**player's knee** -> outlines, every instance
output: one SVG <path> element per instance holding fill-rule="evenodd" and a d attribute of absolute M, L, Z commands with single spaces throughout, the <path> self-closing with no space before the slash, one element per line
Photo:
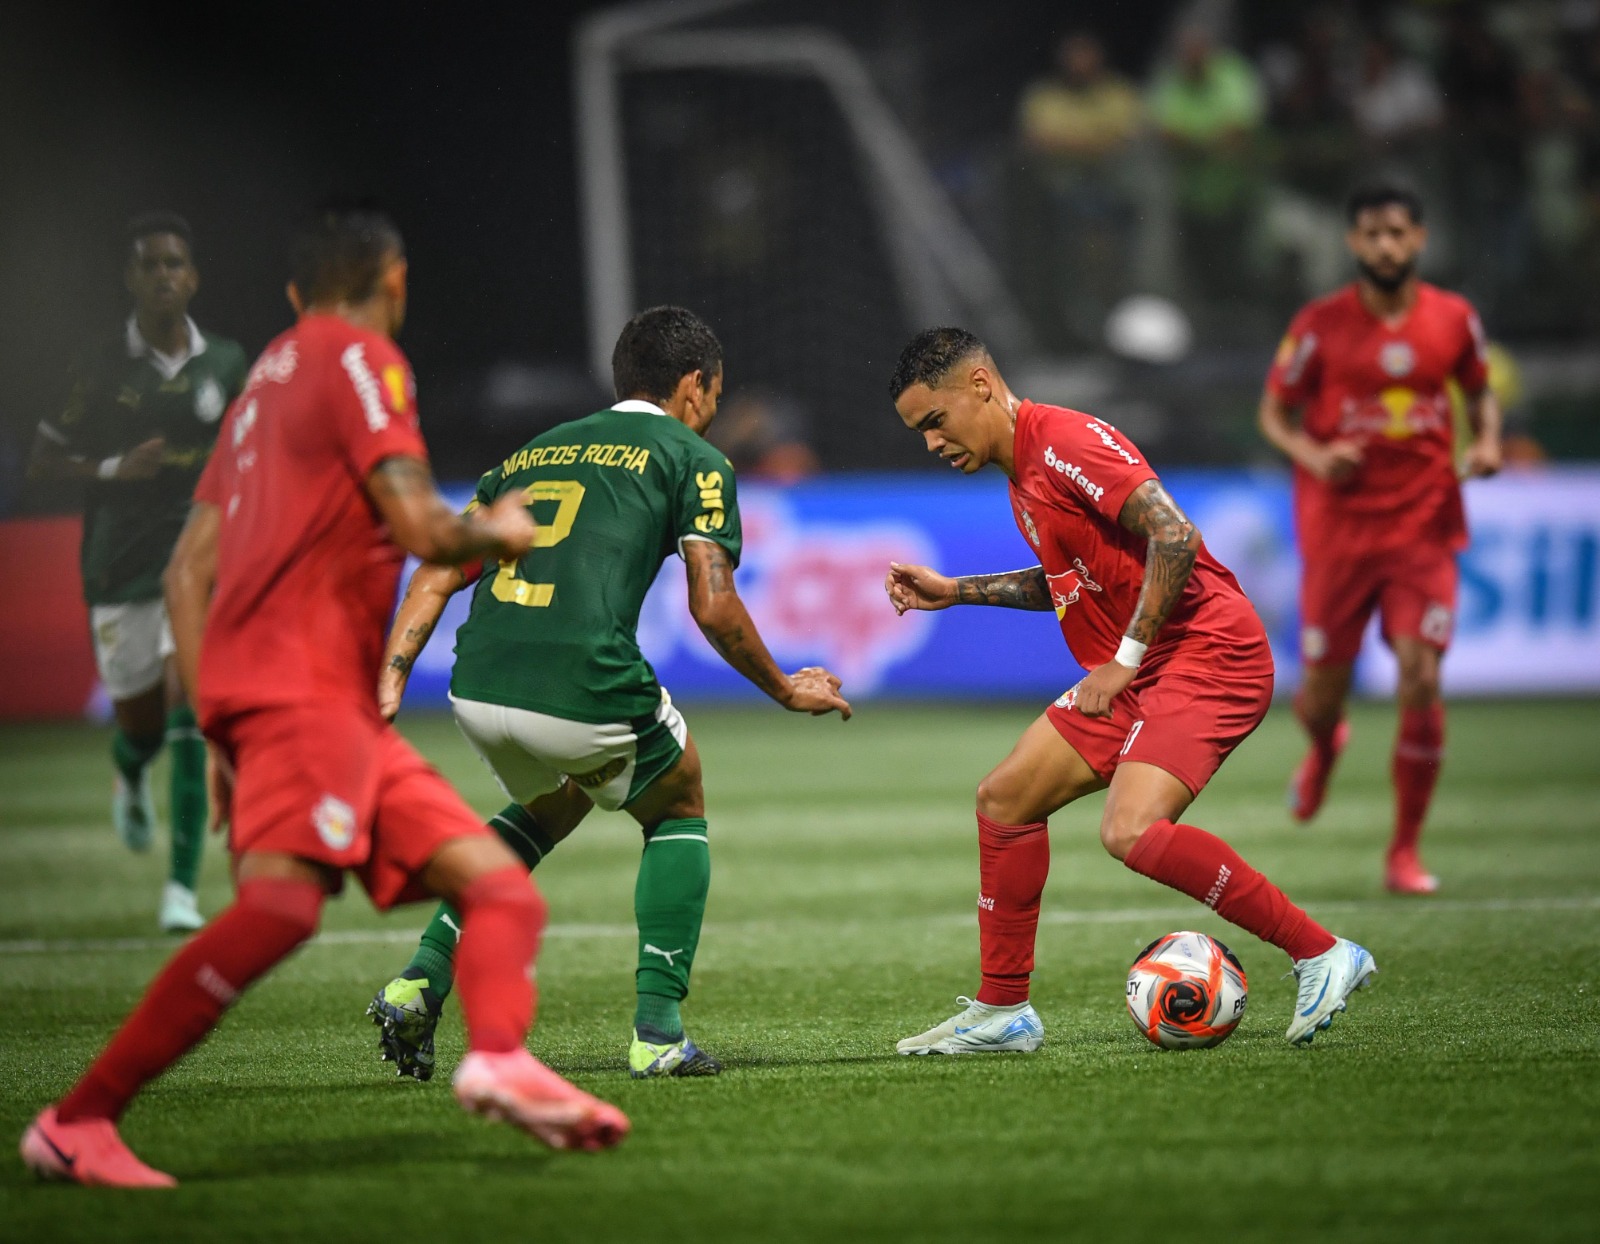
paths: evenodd
<path fill-rule="evenodd" d="M 1406 708 L 1427 708 L 1440 699 L 1440 680 L 1436 663 L 1420 661 L 1402 668 L 1399 681 L 1399 699 Z"/>
<path fill-rule="evenodd" d="M 1032 820 L 1020 806 L 1018 784 L 1010 780 L 1002 770 L 996 770 L 980 781 L 976 793 L 976 809 L 978 814 L 989 820 L 1004 824 L 1023 824 Z"/>
<path fill-rule="evenodd" d="M 1120 861 L 1125 859 L 1144 832 L 1153 824 L 1155 818 L 1140 814 L 1114 813 L 1108 810 L 1101 823 L 1100 836 L 1103 847 L 1112 857 Z"/>
<path fill-rule="evenodd" d="M 237 905 L 255 914 L 269 917 L 280 933 L 287 949 L 310 939 L 318 929 L 325 894 L 321 887 L 312 882 L 274 878 L 262 878 L 243 881 L 238 888 Z"/>

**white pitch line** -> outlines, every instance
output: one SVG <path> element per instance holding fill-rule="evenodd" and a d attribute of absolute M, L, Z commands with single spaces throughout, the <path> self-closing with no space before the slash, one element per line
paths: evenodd
<path fill-rule="evenodd" d="M 1600 910 L 1600 895 L 1514 899 L 1458 900 L 1360 900 L 1314 904 L 1314 914 L 1428 915 L 1435 913 L 1475 913 L 1585 911 Z M 8 955 L 131 952 L 176 948 L 181 939 L 148 937 L 97 939 L 23 939 L 0 942 L 0 958 Z M 1191 905 L 1095 910 L 1044 910 L 1039 922 L 1049 925 L 1140 923 L 1159 920 L 1186 920 L 1199 913 Z M 780 931 L 798 924 L 826 923 L 839 932 L 858 932 L 876 923 L 976 924 L 975 914 L 897 918 L 881 922 L 796 920 L 707 923 L 703 932 L 716 934 Z M 328 931 L 318 935 L 309 946 L 409 944 L 421 936 L 418 928 Z M 635 938 L 635 926 L 620 924 L 553 924 L 544 932 L 547 938 L 578 939 Z"/>

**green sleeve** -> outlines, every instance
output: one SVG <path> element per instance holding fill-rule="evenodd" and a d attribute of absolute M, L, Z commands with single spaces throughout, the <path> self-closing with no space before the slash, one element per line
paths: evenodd
<path fill-rule="evenodd" d="M 73 456 L 86 456 L 96 449 L 92 415 L 95 403 L 97 370 L 90 358 L 83 357 L 74 361 L 69 373 L 70 383 L 67 397 L 58 413 L 41 420 L 38 430 Z"/>
<path fill-rule="evenodd" d="M 734 566 L 739 564 L 742 551 L 742 531 L 737 502 L 736 479 L 729 461 L 708 444 L 702 442 L 689 457 L 675 498 L 674 537 L 680 545 L 684 539 L 708 539 L 720 545 L 727 551 Z"/>
<path fill-rule="evenodd" d="M 500 490 L 502 479 L 501 468 L 497 466 L 481 476 L 477 484 L 472 501 L 467 508 L 468 511 L 479 506 L 488 506 L 495 500 Z"/>

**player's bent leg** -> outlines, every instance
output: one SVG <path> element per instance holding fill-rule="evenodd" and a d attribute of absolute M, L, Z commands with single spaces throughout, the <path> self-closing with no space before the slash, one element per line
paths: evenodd
<path fill-rule="evenodd" d="M 1327 931 L 1221 839 L 1200 828 L 1173 821 L 1193 799 L 1193 793 L 1173 775 L 1149 763 L 1129 762 L 1120 765 L 1113 779 L 1102 827 L 1102 841 L 1127 867 L 1200 901 L 1234 924 L 1287 952 L 1301 986 L 1286 1039 L 1296 1044 L 1308 1043 L 1315 1032 L 1328 1026 L 1351 992 L 1365 985 L 1375 966 L 1368 951 Z M 1133 829 L 1144 816 L 1165 811 L 1163 816 L 1139 830 Z"/>
<path fill-rule="evenodd" d="M 115 1123 L 139 1090 L 202 1040 L 241 993 L 311 936 L 317 925 L 324 896 L 333 881 L 324 867 L 286 855 L 248 854 L 240 860 L 237 901 L 173 956 L 109 1044 L 62 1101 L 36 1118 L 21 1142 L 24 1160 L 41 1175 L 106 1186 L 167 1186 L 172 1179 L 139 1163 L 117 1136 Z"/>
<path fill-rule="evenodd" d="M 671 759 L 677 738 L 642 735 L 639 762 L 650 767 L 668 764 L 625 808 L 640 823 L 645 840 L 635 887 L 635 910 L 638 933 L 635 1016 L 629 1052 L 630 1074 L 635 1078 L 711 1076 L 721 1073 L 721 1062 L 695 1044 L 684 1028 L 680 1008 L 688 994 L 709 888 L 711 868 L 701 766 L 697 748 L 685 730 L 677 759 Z"/>
<path fill-rule="evenodd" d="M 1420 860 L 1418 844 L 1441 769 L 1444 743 L 1444 711 L 1440 691 L 1440 650 L 1427 641 L 1411 636 L 1396 636 L 1391 643 L 1399 663 L 1399 723 L 1391 766 L 1396 801 L 1394 833 L 1386 856 L 1385 887 L 1393 893 L 1423 895 L 1437 891 L 1439 880 L 1427 871 Z"/>
<path fill-rule="evenodd" d="M 1062 806 L 1106 784 L 1046 715 L 1028 727 L 1010 754 L 980 784 L 977 795 L 980 864 L 979 926 L 982 980 L 977 999 L 957 998 L 964 1009 L 932 1028 L 897 1042 L 897 1052 L 906 1055 L 1036 1051 L 1043 1043 L 1044 1027 L 1028 998 L 1041 896 L 1050 865 L 1046 817 Z"/>
<path fill-rule="evenodd" d="M 494 1119 L 505 1119 L 554 1148 L 605 1149 L 622 1141 L 630 1127 L 621 1111 L 579 1090 L 534 1058 L 522 1045 L 533 1018 L 534 992 L 530 974 L 547 913 L 544 904 L 507 848 L 498 839 L 484 836 L 454 839 L 438 851 L 421 872 L 424 885 L 456 905 L 462 913 L 463 934 L 457 957 L 461 998 L 470 1050 L 453 1077 L 456 1095 L 464 1109 Z"/>
<path fill-rule="evenodd" d="M 1328 783 L 1338 759 L 1348 742 L 1349 727 L 1344 714 L 1353 668 L 1352 662 L 1304 664 L 1302 685 L 1293 699 L 1294 714 L 1310 738 L 1310 748 L 1292 775 L 1288 792 L 1288 802 L 1292 817 L 1300 823 L 1309 822 L 1319 810 L 1325 798 Z"/>
<path fill-rule="evenodd" d="M 461 912 L 445 901 L 438 906 L 407 966 L 375 996 L 366 1013 L 379 1028 L 380 1059 L 395 1064 L 397 1076 L 426 1081 L 432 1078 L 435 1063 L 434 1035 L 444 1002 L 454 988 L 454 957 L 461 930 Z M 530 871 L 578 826 L 594 805 L 576 784 L 568 781 L 559 788 L 524 804 L 515 802 L 490 819 L 489 825 Z"/>

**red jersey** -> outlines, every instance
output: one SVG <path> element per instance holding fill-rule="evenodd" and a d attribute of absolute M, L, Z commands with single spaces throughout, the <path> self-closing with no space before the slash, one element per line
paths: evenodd
<path fill-rule="evenodd" d="M 263 706 L 332 701 L 376 714 L 375 689 L 390 615 L 404 558 L 365 492 L 365 480 L 377 463 L 390 456 L 428 457 L 418 426 L 413 375 L 403 355 L 389 338 L 330 315 L 314 315 L 275 339 L 258 359 L 219 433 L 216 449 L 196 489 L 196 499 L 220 507 L 221 521 L 216 585 L 207 616 L 200 661 L 199 709 L 203 725 Z"/>
<path fill-rule="evenodd" d="M 1017 413 L 1013 453 L 1016 477 L 1009 490 L 1015 521 L 1041 561 L 1066 643 L 1079 664 L 1089 670 L 1112 659 L 1135 612 L 1144 577 L 1148 540 L 1122 527 L 1118 518 L 1129 495 L 1140 485 L 1158 477 L 1131 441 L 1111 426 L 1082 412 L 1024 401 Z M 1220 650 L 1239 657 L 1256 648 L 1271 669 L 1265 631 L 1234 576 L 1201 545 L 1190 579 L 1147 653 L 1140 675 L 1164 665 L 1208 665 Z"/>
<path fill-rule="evenodd" d="M 1481 392 L 1487 381 L 1486 346 L 1479 318 L 1465 298 L 1420 282 L 1415 304 L 1396 325 L 1386 323 L 1365 307 L 1354 284 L 1306 305 L 1293 320 L 1270 371 L 1266 387 L 1287 405 L 1302 407 L 1302 430 L 1316 441 L 1351 440 L 1363 445 L 1362 463 L 1349 479 L 1336 483 L 1320 481 L 1296 465 L 1294 471 L 1296 520 L 1302 549 L 1334 546 L 1353 552 L 1431 541 L 1456 549 L 1466 546 L 1467 529 L 1454 456 L 1454 426 L 1447 384 L 1454 379 L 1470 396 Z"/>

